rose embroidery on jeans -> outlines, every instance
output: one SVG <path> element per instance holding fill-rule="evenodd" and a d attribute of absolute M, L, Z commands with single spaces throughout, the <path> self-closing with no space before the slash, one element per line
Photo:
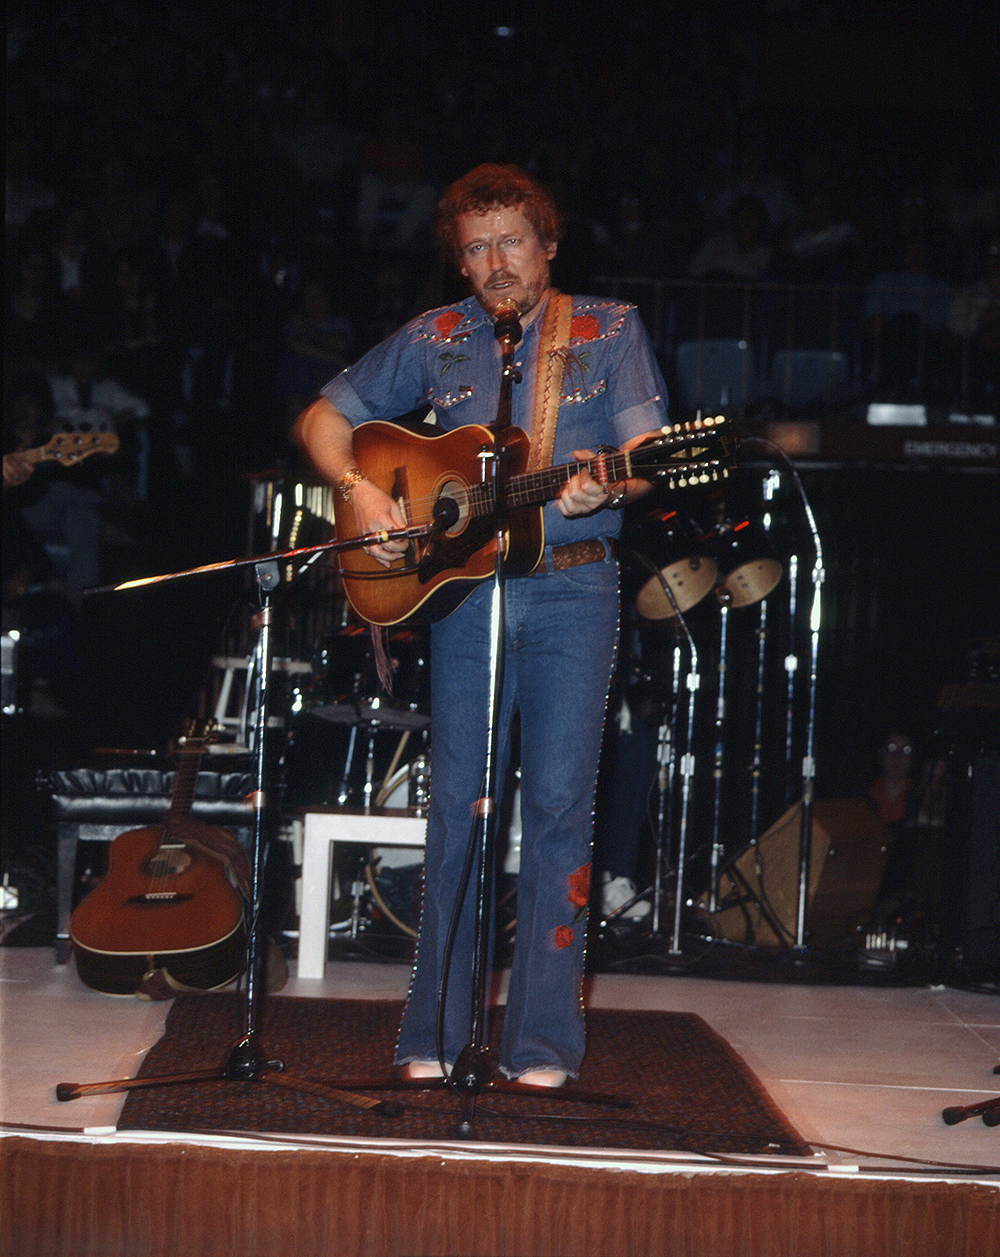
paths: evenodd
<path fill-rule="evenodd" d="M 567 897 L 569 901 L 577 910 L 573 918 L 573 924 L 579 923 L 586 916 L 590 893 L 591 877 L 591 864 L 587 863 L 568 875 L 567 882 Z"/>
<path fill-rule="evenodd" d="M 574 930 L 569 926 L 561 925 L 554 930 L 553 937 L 554 946 L 558 949 L 564 949 L 570 947 L 574 940 Z"/>
<path fill-rule="evenodd" d="M 577 907 L 585 907 L 589 900 L 591 876 L 591 865 L 587 863 L 568 875 L 568 888 L 567 897 L 572 904 Z"/>

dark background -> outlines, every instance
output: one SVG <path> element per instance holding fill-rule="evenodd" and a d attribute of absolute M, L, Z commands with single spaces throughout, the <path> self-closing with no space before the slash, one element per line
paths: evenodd
<path fill-rule="evenodd" d="M 187 566 L 245 551 L 251 476 L 301 471 L 287 437 L 290 420 L 321 382 L 413 313 L 459 293 L 436 252 L 426 214 L 407 227 L 404 213 L 480 160 L 517 161 L 553 188 L 568 223 L 553 278 L 567 290 L 608 292 L 612 275 L 682 285 L 702 243 L 725 226 L 725 206 L 750 159 L 771 211 L 765 234 L 772 258 L 759 278 L 778 285 L 842 286 L 856 294 L 897 260 L 901 241 L 917 238 L 928 247 L 930 279 L 952 293 L 982 276 L 982 250 L 997 231 L 997 24 L 993 5 L 970 3 L 664 3 L 623 10 L 601 4 L 295 3 L 13 3 L 8 16 L 8 248 L 5 450 L 10 448 L 11 382 L 54 375 L 84 336 L 150 409 L 150 490 L 105 501 L 104 581 Z M 909 732 L 923 758 L 982 732 L 951 728 L 938 700 L 946 683 L 997 679 L 983 641 L 997 635 L 998 538 L 995 473 L 816 461 L 801 468 L 826 551 L 816 725 L 817 793 L 830 798 L 864 793 L 886 734 Z M 94 746 L 160 746 L 205 697 L 212 653 L 246 637 L 246 595 L 239 577 L 69 603 L 41 622 L 54 711 L 14 717 L 14 804 L 6 809 L 4 841 L 24 843 L 25 785 L 36 767 L 86 757 Z M 742 845 L 755 646 L 749 610 L 734 612 L 727 843 Z M 788 799 L 780 737 L 784 646 L 776 627 L 769 666 L 766 823 Z M 787 476 L 776 508 L 775 551 L 800 557 L 799 610 L 810 601 L 811 538 Z M 116 267 L 124 256 L 133 262 L 153 341 L 141 354 L 121 351 Z M 45 316 L 26 326 L 13 309 L 24 258 L 43 258 Z M 797 253 L 792 243 L 810 228 L 848 223 L 850 246 L 830 255 Z M 908 398 L 948 412 L 961 404 L 956 373 L 947 369 Z M 78 285 L 61 288 L 57 256 L 71 218 L 84 250 Z M 730 512 L 758 513 L 760 469 L 745 465 L 734 482 Z M 825 423 L 856 422 L 870 396 L 862 390 L 807 417 Z M 707 604 L 691 615 L 710 673 L 718 618 Z M 669 384 L 677 330 L 658 326 L 644 308 Z M 361 212 L 371 180 L 384 192 L 376 216 Z M 796 755 L 804 737 L 804 688 L 796 704 Z M 296 328 L 322 347 L 314 357 L 297 351 Z M 859 321 L 856 379 L 868 369 Z M 744 414 L 756 431 L 776 411 Z M 324 643 L 290 641 L 289 650 L 319 650 Z M 803 668 L 809 641 L 795 628 Z M 711 738 L 707 699 L 700 736 Z"/>

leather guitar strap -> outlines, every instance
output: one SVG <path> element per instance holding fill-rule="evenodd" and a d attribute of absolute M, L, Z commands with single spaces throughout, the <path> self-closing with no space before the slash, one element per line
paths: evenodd
<path fill-rule="evenodd" d="M 539 330 L 539 342 L 531 430 L 531 444 L 527 466 L 529 472 L 551 466 L 572 321 L 572 297 L 553 289 L 550 294 Z"/>

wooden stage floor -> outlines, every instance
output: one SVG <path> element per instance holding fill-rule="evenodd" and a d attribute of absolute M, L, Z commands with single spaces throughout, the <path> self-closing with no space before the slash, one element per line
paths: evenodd
<path fill-rule="evenodd" d="M 991 1072 L 1000 1057 L 1000 999 L 992 995 L 947 988 L 839 986 L 738 982 L 688 977 L 598 974 L 590 982 L 588 1001 L 592 1007 L 695 1012 L 706 1020 L 742 1056 L 795 1128 L 815 1148 L 812 1158 L 729 1158 L 725 1166 L 687 1153 L 633 1154 L 452 1143 L 402 1147 L 390 1137 L 353 1148 L 350 1140 L 303 1139 L 303 1148 L 353 1156 L 376 1152 L 410 1158 L 433 1152 L 437 1164 L 570 1165 L 597 1173 L 678 1176 L 753 1174 L 789 1175 L 822 1183 L 886 1183 L 886 1200 L 897 1184 L 946 1186 L 977 1193 L 979 1235 L 1000 1238 L 1000 1128 L 987 1128 L 978 1118 L 948 1127 L 940 1117 L 943 1107 L 974 1103 L 1000 1093 L 1000 1078 Z M 103 996 L 82 986 L 72 966 L 56 966 L 49 948 L 0 948 L 0 1116 L 7 1150 L 63 1143 L 124 1149 L 137 1144 L 252 1149 L 295 1146 L 293 1138 L 197 1136 L 114 1131 L 123 1098 L 99 1095 L 60 1105 L 54 1094 L 55 1084 L 131 1076 L 160 1034 L 169 1005 Z M 291 979 L 283 995 L 384 999 L 404 997 L 409 975 L 408 965 L 365 961 L 331 962 L 323 981 Z M 587 1253 L 568 1238 L 535 1248 L 504 1242 L 496 1252 Z M 949 1248 L 888 1246 L 886 1252 L 970 1253 L 953 1225 Z M 405 1253 L 397 1242 L 368 1247 L 360 1239 L 354 1247 L 327 1247 L 323 1252 Z M 26 1236 L 19 1252 L 45 1253 L 93 1251 L 31 1244 Z M 792 1252 L 776 1242 L 740 1248 L 740 1252 Z M 636 1241 L 620 1252 L 654 1252 L 655 1242 Z M 678 1241 L 662 1251 L 697 1253 Z M 858 1251 L 829 1243 L 823 1252 Z M 132 1257 L 129 1247 L 99 1249 Z M 171 1252 L 146 1245 L 135 1252 Z M 710 1257 L 725 1250 L 717 1241 Z"/>

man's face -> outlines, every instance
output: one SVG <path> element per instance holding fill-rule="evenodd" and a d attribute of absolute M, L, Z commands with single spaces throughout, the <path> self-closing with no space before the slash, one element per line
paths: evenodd
<path fill-rule="evenodd" d="M 556 252 L 556 244 L 542 245 L 534 227 L 518 207 L 498 207 L 483 213 L 465 213 L 457 219 L 458 262 L 462 275 L 468 279 L 474 293 L 484 307 L 491 313 L 502 299 L 513 299 L 518 305 L 525 323 L 534 317 L 549 285 L 549 264 Z"/>

